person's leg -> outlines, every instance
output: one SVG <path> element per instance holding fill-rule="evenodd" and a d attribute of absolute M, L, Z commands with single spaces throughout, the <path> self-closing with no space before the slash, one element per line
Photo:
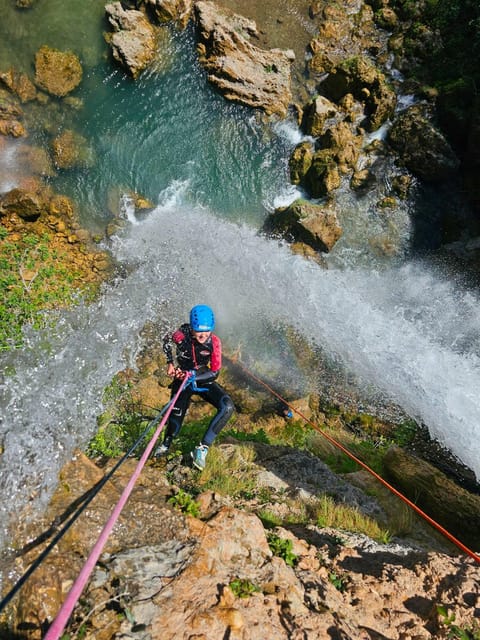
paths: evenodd
<path fill-rule="evenodd" d="M 206 458 L 209 447 L 228 421 L 234 410 L 234 404 L 230 397 L 219 384 L 214 383 L 210 385 L 209 390 L 200 394 L 203 398 L 217 409 L 217 413 L 211 421 L 200 443 L 191 454 L 194 466 L 201 470 L 205 469 Z"/>
<path fill-rule="evenodd" d="M 216 383 L 213 383 L 207 392 L 201 394 L 203 398 L 217 409 L 217 413 L 212 419 L 202 439 L 201 443 L 207 446 L 211 445 L 217 436 L 225 426 L 235 409 L 234 404 L 230 397 L 222 387 Z"/>

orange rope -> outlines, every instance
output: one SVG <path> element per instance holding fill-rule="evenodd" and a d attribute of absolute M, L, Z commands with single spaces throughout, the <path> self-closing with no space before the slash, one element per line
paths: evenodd
<path fill-rule="evenodd" d="M 265 388 L 298 415 L 331 443 L 373 476 L 388 489 L 414 510 L 418 514 L 441 533 L 449 540 L 477 562 L 480 563 L 480 556 L 466 546 L 405 496 L 367 465 L 358 458 L 340 443 L 322 430 L 300 411 L 290 404 L 272 388 L 266 383 L 251 372 L 238 360 L 233 360 L 247 375 Z"/>

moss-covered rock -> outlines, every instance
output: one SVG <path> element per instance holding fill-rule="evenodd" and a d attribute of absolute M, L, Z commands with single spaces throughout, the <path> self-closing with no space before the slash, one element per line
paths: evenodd
<path fill-rule="evenodd" d="M 286 238 L 301 241 L 318 251 L 327 252 L 331 250 L 342 234 L 342 230 L 335 212 L 331 210 L 304 200 L 299 199 L 288 207 L 278 209 L 267 218 L 264 229 L 269 232 L 279 233 Z"/>
<path fill-rule="evenodd" d="M 322 91 L 332 100 L 339 101 L 344 96 L 349 93 L 364 103 L 366 119 L 365 128 L 370 131 L 376 130 L 393 114 L 396 103 L 396 95 L 387 82 L 385 76 L 369 59 L 361 54 L 345 60 L 336 67 L 321 84 Z"/>
<path fill-rule="evenodd" d="M 71 51 L 61 51 L 45 45 L 40 48 L 35 57 L 35 81 L 38 86 L 50 94 L 59 97 L 63 97 L 75 89 L 81 83 L 83 72 L 79 57 Z"/>

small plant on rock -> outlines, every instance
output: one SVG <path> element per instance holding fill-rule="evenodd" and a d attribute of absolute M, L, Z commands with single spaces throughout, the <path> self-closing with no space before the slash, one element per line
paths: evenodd
<path fill-rule="evenodd" d="M 168 499 L 168 503 L 173 505 L 176 508 L 185 513 L 194 517 L 198 517 L 199 513 L 199 507 L 191 495 L 181 489 L 180 489 L 177 494 Z"/>
<path fill-rule="evenodd" d="M 250 597 L 253 593 L 262 591 L 261 589 L 249 580 L 238 578 L 229 583 L 229 587 L 236 597 L 245 598 Z"/>
<path fill-rule="evenodd" d="M 298 560 L 297 556 L 293 552 L 293 547 L 291 539 L 284 539 L 273 533 L 268 533 L 267 538 L 270 549 L 274 555 L 283 559 L 288 566 L 294 567 Z"/>

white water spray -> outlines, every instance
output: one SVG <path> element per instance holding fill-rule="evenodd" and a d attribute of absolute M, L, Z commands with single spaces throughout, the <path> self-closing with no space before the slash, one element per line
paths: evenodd
<path fill-rule="evenodd" d="M 292 254 L 286 245 L 258 236 L 253 229 L 224 222 L 204 211 L 180 208 L 175 197 L 156 209 L 148 219 L 130 227 L 128 236 L 116 240 L 113 249 L 116 258 L 129 265 L 126 277 L 107 290 L 99 303 L 64 315 L 57 328 L 47 336 L 33 335 L 24 351 L 4 356 L 4 376 L 0 390 L 1 423 L 0 430 L 4 452 L 0 459 L 1 514 L 4 524 L 13 510 L 29 504 L 44 504 L 56 485 L 58 471 L 76 446 L 83 447 L 96 430 L 96 416 L 102 412 L 101 392 L 118 370 L 134 365 L 140 329 L 148 319 L 160 320 L 169 330 L 187 318 L 189 307 L 200 302 L 214 306 L 218 317 L 218 332 L 233 347 L 241 343 L 244 356 L 259 369 L 274 366 L 275 352 L 267 363 L 261 361 L 262 353 L 255 349 L 255 335 L 268 343 L 269 327 L 295 326 L 298 332 L 335 357 L 428 426 L 432 435 L 445 445 L 480 477 L 480 401 L 476 392 L 480 386 L 480 302 L 477 296 L 457 290 L 416 264 L 373 272 L 365 269 L 325 270 L 314 263 Z M 289 363 L 278 361 L 278 371 L 288 373 Z"/>

